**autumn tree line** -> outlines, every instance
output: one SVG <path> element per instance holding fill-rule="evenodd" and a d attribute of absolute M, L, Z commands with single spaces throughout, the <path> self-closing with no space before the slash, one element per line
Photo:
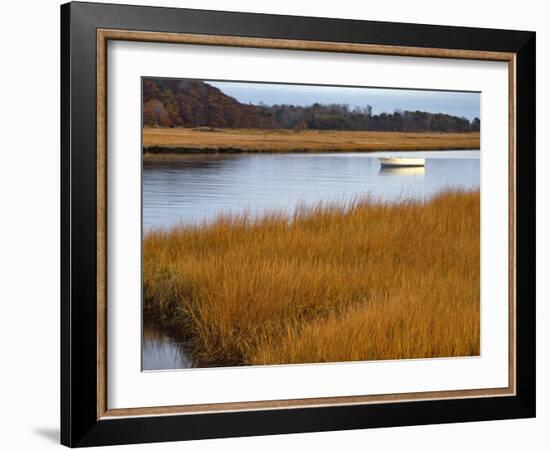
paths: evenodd
<path fill-rule="evenodd" d="M 144 79 L 142 92 L 143 108 L 143 126 L 176 127 L 246 128 L 312 130 L 382 131 L 429 132 L 459 132 L 480 131 L 480 121 L 477 117 L 471 121 L 466 118 L 446 114 L 417 111 L 405 111 L 397 110 L 392 113 L 373 114 L 371 106 L 353 108 L 345 104 L 325 104 L 315 103 L 309 106 L 252 104 L 244 104 L 225 94 L 221 90 L 202 81 L 196 80 Z"/>

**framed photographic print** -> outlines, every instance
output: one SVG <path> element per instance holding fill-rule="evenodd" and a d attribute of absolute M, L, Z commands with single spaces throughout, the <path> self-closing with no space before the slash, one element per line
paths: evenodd
<path fill-rule="evenodd" d="M 69 2 L 61 7 L 62 99 L 62 308 L 61 327 L 62 377 L 62 443 L 70 447 L 531 417 L 535 416 L 535 32 L 515 31 Z"/>

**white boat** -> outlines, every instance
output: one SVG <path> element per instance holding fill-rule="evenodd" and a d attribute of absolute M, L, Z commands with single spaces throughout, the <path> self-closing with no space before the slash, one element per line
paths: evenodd
<path fill-rule="evenodd" d="M 425 165 L 425 158 L 419 158 L 397 157 L 380 157 L 379 159 L 382 167 L 416 167 Z"/>

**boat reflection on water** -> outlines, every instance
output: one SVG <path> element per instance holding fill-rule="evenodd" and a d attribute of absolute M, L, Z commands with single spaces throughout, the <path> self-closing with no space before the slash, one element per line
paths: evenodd
<path fill-rule="evenodd" d="M 390 175 L 425 175 L 425 166 L 394 167 L 386 166 L 381 166 L 379 171 L 379 175 L 383 176 Z"/>

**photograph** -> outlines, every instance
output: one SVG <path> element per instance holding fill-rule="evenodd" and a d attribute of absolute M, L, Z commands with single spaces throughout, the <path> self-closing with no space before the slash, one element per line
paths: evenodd
<path fill-rule="evenodd" d="M 142 370 L 158 370 L 436 358 L 477 357 L 480 352 L 480 92 L 424 90 L 393 88 L 142 77 Z"/>

